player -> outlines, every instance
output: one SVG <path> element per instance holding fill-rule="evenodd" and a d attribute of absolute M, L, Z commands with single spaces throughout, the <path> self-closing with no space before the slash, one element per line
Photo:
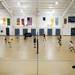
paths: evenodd
<path fill-rule="evenodd" d="M 68 48 L 72 50 L 70 51 L 75 50 L 74 47 L 74 45 L 72 41 L 70 41 L 69 45 L 71 46 Z"/>
<path fill-rule="evenodd" d="M 34 44 L 34 48 L 36 48 L 36 39 L 35 35 L 33 40 Z"/>
<path fill-rule="evenodd" d="M 44 33 L 43 36 L 46 41 L 46 37 Z"/>
<path fill-rule="evenodd" d="M 61 47 L 61 38 L 62 40 L 61 34 L 58 38 L 58 42 Z"/>

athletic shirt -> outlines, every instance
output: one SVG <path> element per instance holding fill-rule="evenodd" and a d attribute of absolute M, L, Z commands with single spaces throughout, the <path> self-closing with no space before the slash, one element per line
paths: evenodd
<path fill-rule="evenodd" d="M 70 44 L 69 42 L 70 46 L 74 47 L 73 46 L 73 43 L 70 42 Z"/>
<path fill-rule="evenodd" d="M 34 38 L 34 43 L 36 43 L 36 38 Z"/>

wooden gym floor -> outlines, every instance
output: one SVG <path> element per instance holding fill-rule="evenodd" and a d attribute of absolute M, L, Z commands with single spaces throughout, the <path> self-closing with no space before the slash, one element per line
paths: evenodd
<path fill-rule="evenodd" d="M 18 39 L 14 36 L 8 37 L 8 41 L 3 40 L 6 38 L 4 36 L 0 36 L 0 75 L 75 75 L 75 69 L 72 68 L 73 65 L 75 65 L 75 53 L 74 51 L 70 51 L 69 46 L 69 41 L 72 40 L 74 44 L 75 47 L 75 37 L 73 36 L 62 36 L 62 46 L 59 46 L 58 41 L 56 36 L 46 36 L 46 40 L 44 40 L 42 36 L 40 36 L 38 42 L 39 40 L 39 53 L 37 56 L 37 48 L 34 48 L 33 37 L 29 38 L 26 40 L 25 41 L 21 35 Z"/>

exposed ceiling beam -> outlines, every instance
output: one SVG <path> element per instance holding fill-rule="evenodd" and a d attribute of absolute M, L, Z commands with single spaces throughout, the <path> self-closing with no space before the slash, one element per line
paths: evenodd
<path fill-rule="evenodd" d="M 6 9 L 10 16 L 12 16 L 12 11 L 10 11 L 8 6 L 5 0 L 0 0 L 4 8 Z"/>
<path fill-rule="evenodd" d="M 64 17 L 65 15 L 68 11 L 72 5 L 75 0 L 72 0 L 65 10 L 63 14 Z"/>

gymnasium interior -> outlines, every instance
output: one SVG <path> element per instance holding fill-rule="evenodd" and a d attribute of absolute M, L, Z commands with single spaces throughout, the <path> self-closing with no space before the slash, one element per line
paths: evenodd
<path fill-rule="evenodd" d="M 0 0 L 0 75 L 75 75 L 75 0 Z"/>

